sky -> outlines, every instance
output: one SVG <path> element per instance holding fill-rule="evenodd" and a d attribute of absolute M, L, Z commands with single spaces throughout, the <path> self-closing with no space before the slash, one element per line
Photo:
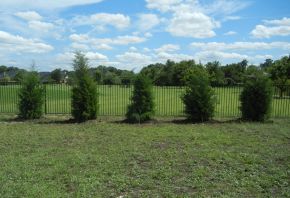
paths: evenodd
<path fill-rule="evenodd" d="M 193 59 L 197 62 L 204 63 L 217 60 L 224 64 L 240 61 L 246 59 L 252 64 L 257 65 L 268 58 L 277 59 L 290 53 L 290 0 L 49 0 L 9 0 L 0 2 L 0 65 L 15 66 L 28 70 L 35 61 L 37 71 L 50 71 L 57 68 L 72 70 L 72 61 L 74 57 L 74 52 L 79 51 L 83 52 L 90 61 L 90 66 L 95 67 L 99 65 L 112 66 L 122 69 L 126 69 L 138 72 L 143 67 L 156 62 L 164 63 L 169 59 L 176 61 Z"/>

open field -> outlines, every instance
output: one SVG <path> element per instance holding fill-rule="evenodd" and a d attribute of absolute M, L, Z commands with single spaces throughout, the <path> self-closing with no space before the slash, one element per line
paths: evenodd
<path fill-rule="evenodd" d="M 111 115 L 115 116 L 120 115 L 124 115 L 127 107 L 130 102 L 130 99 L 133 87 L 100 85 L 99 87 L 100 99 L 100 111 L 99 115 Z M 180 97 L 184 91 L 184 88 L 178 87 L 154 87 L 154 95 L 156 106 L 156 116 L 183 116 L 183 105 Z M 220 87 L 218 88 L 214 88 L 217 100 L 216 111 L 216 117 L 239 117 L 240 114 L 239 109 L 240 104 L 239 97 L 242 87 Z M 46 85 L 46 100 L 45 111 L 49 114 L 70 114 L 70 105 L 71 87 L 67 85 Z M 0 113 L 13 113 L 17 112 L 17 92 L 19 89 L 19 85 L 11 85 L 7 86 L 0 86 Z M 290 97 L 281 99 L 275 97 L 272 107 L 273 110 L 272 117 L 290 117 Z"/>
<path fill-rule="evenodd" d="M 274 120 L 273 124 L 236 123 L 186 124 L 163 123 L 139 125 L 131 125 L 97 121 L 81 124 L 55 123 L 47 119 L 42 121 L 28 122 L 0 122 L 0 197 L 116 197 L 120 196 L 131 197 L 191 197 L 195 196 L 206 197 L 290 197 L 289 179 L 290 175 L 290 124 L 289 120 Z"/>

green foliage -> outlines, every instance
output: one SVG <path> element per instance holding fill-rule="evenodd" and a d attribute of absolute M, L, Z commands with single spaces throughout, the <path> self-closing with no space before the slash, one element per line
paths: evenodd
<path fill-rule="evenodd" d="M 250 121 L 263 121 L 267 120 L 270 116 L 271 105 L 273 93 L 273 90 L 271 82 L 269 79 L 262 75 L 257 75 L 257 76 L 246 81 L 245 85 L 240 97 L 241 103 L 241 105 L 242 119 Z"/>
<path fill-rule="evenodd" d="M 61 69 L 56 69 L 52 71 L 50 75 L 51 79 L 57 83 L 60 83 L 61 82 L 63 77 L 62 74 Z"/>
<path fill-rule="evenodd" d="M 42 86 L 41 87 L 40 79 L 37 73 L 33 71 L 29 72 L 27 72 L 24 76 L 22 83 L 22 86 L 19 93 L 19 117 L 23 119 L 36 119 L 40 118 L 43 114 L 44 93 L 44 90 Z"/>
<path fill-rule="evenodd" d="M 75 77 L 76 77 L 74 86 L 72 92 L 72 115 L 75 120 L 79 122 L 83 122 L 89 120 L 94 119 L 97 117 L 98 105 L 98 96 L 96 84 L 90 76 L 89 71 L 88 60 L 82 53 L 78 52 L 76 52 L 74 62 L 73 60 L 73 65 L 75 72 Z"/>
<path fill-rule="evenodd" d="M 221 68 L 224 74 L 225 80 L 227 85 L 233 85 L 238 83 L 242 83 L 244 78 L 245 73 L 248 63 L 248 61 L 246 60 L 244 60 L 238 63 L 234 63 L 226 65 Z"/>
<path fill-rule="evenodd" d="M 128 107 L 128 109 L 126 115 L 127 121 L 133 123 L 139 123 L 147 121 L 151 119 L 154 114 L 154 104 L 152 90 L 152 84 L 149 78 L 141 74 L 139 74 L 136 78 L 134 84 L 134 89 L 132 98 L 132 102 Z"/>
<path fill-rule="evenodd" d="M 185 112 L 187 116 L 188 120 L 192 121 L 193 122 L 202 122 L 207 121 L 213 117 L 214 115 L 215 103 L 214 92 L 210 85 L 209 79 L 207 74 L 205 70 L 201 69 L 195 69 L 189 73 L 186 79 L 186 85 L 187 87 L 185 93 L 182 97 L 182 99 L 185 105 Z"/>
<path fill-rule="evenodd" d="M 285 56 L 280 59 L 275 61 L 273 66 L 269 69 L 271 77 L 271 78 L 280 91 L 280 97 L 282 97 L 284 92 L 286 91 L 287 87 L 286 88 L 287 83 L 290 78 L 290 55 L 289 57 Z"/>
<path fill-rule="evenodd" d="M 209 75 L 210 83 L 212 86 L 216 86 L 223 85 L 225 80 L 223 71 L 222 71 L 220 66 L 220 62 L 216 61 L 212 62 L 208 62 L 205 66 L 207 71 Z"/>

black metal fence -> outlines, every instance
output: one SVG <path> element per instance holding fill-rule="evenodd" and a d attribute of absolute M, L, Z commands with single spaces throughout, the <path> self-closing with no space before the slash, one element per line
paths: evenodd
<path fill-rule="evenodd" d="M 133 89 L 133 86 L 115 85 L 98 85 L 99 99 L 99 116 L 124 116 L 131 98 Z M 185 87 L 163 86 L 165 87 L 154 86 L 153 91 L 156 109 L 155 107 L 156 116 L 169 116 L 173 117 L 184 116 L 184 106 L 181 99 L 181 95 L 184 93 Z M 45 96 L 45 102 L 43 108 L 45 114 L 70 114 L 71 110 L 71 93 L 72 87 L 66 84 L 44 84 Z M 228 117 L 240 117 L 240 111 L 239 109 L 240 105 L 239 97 L 242 90 L 242 86 L 222 86 L 218 87 L 214 87 L 217 101 L 216 108 L 215 117 L 219 118 Z M 17 114 L 18 110 L 18 101 L 19 99 L 18 94 L 21 84 L 15 83 L 2 83 L 0 86 L 0 113 L 7 114 Z M 272 106 L 272 117 L 290 117 L 290 86 L 283 87 L 282 93 L 280 88 L 275 85 Z"/>

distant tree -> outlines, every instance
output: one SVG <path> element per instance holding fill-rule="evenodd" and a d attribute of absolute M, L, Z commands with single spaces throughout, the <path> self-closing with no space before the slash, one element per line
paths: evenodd
<path fill-rule="evenodd" d="M 61 69 L 56 69 L 52 71 L 50 75 L 51 79 L 56 82 L 59 83 L 61 83 L 62 79 L 62 73 Z"/>
<path fill-rule="evenodd" d="M 220 62 L 216 61 L 212 62 L 208 62 L 205 66 L 207 71 L 209 75 L 209 78 L 211 86 L 214 86 L 223 85 L 225 80 L 224 78 L 224 74 L 221 68 Z"/>
<path fill-rule="evenodd" d="M 270 74 L 271 78 L 276 86 L 279 88 L 280 92 L 280 97 L 282 97 L 287 88 L 286 86 L 290 77 L 290 57 L 285 56 L 280 59 L 275 61 L 273 65 L 269 70 L 270 70 Z"/>
<path fill-rule="evenodd" d="M 199 68 L 197 68 L 189 72 L 186 78 L 186 89 L 185 93 L 182 97 L 183 102 L 185 105 L 185 112 L 187 116 L 188 120 L 192 121 L 193 122 L 202 122 L 210 120 L 214 115 L 215 103 L 214 92 L 212 88 L 211 89 L 210 84 L 207 72 L 203 69 Z"/>
<path fill-rule="evenodd" d="M 121 84 L 121 80 L 120 77 L 116 74 L 112 72 L 110 72 L 108 71 L 105 76 L 103 80 L 103 83 L 107 85 L 116 85 Z"/>
<path fill-rule="evenodd" d="M 91 77 L 89 73 L 89 69 L 88 60 L 85 56 L 85 55 L 79 52 L 75 52 L 75 57 L 73 61 L 73 65 L 75 72 L 75 79 L 73 88 L 72 93 L 72 115 L 74 119 L 78 122 L 83 122 L 89 120 L 96 119 L 98 110 L 98 97 L 97 88 L 95 83 Z"/>
<path fill-rule="evenodd" d="M 136 78 L 134 84 L 134 89 L 133 93 L 132 98 L 131 97 L 132 102 L 128 107 L 128 109 L 126 115 L 127 121 L 133 123 L 139 123 L 147 121 L 151 119 L 154 114 L 154 105 L 152 89 L 152 84 L 149 78 L 143 74 L 139 74 Z"/>
<path fill-rule="evenodd" d="M 265 62 L 260 64 L 260 67 L 261 69 L 266 71 L 273 66 L 273 62 L 274 63 L 272 59 L 266 59 Z"/>
<path fill-rule="evenodd" d="M 14 81 L 21 82 L 23 80 L 26 73 L 27 72 L 23 70 L 19 70 L 15 75 L 13 79 Z"/>
<path fill-rule="evenodd" d="M 229 64 L 221 68 L 224 73 L 225 77 L 225 81 L 227 81 L 227 84 L 231 85 L 232 84 L 241 83 L 243 81 L 244 77 L 248 62 L 247 60 L 244 60 L 238 63 L 235 63 Z"/>
<path fill-rule="evenodd" d="M 96 70 L 95 75 L 95 80 L 98 84 L 102 84 L 103 80 L 102 78 L 102 74 L 100 70 Z"/>
<path fill-rule="evenodd" d="M 249 78 L 246 82 L 243 90 L 240 97 L 241 103 L 241 105 L 242 119 L 250 121 L 264 121 L 270 117 L 270 110 L 273 93 L 273 88 L 269 78 L 266 77 L 260 74 L 255 75 L 257 76 L 253 76 Z"/>
<path fill-rule="evenodd" d="M 19 117 L 23 119 L 36 119 L 40 118 L 43 114 L 44 93 L 43 87 L 41 85 L 40 79 L 38 73 L 34 71 L 30 71 L 25 74 L 22 81 L 22 86 L 19 93 Z"/>

